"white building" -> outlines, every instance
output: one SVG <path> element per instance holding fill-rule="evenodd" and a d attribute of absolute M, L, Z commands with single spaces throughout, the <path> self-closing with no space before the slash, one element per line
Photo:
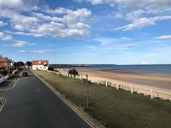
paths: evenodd
<path fill-rule="evenodd" d="M 48 70 L 48 63 L 49 65 L 48 61 L 49 60 L 32 60 L 32 70 Z"/>

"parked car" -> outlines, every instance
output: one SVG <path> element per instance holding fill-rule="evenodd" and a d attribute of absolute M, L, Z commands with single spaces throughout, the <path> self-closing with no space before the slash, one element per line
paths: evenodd
<path fill-rule="evenodd" d="M 21 77 L 27 77 L 28 75 L 28 73 L 24 71 L 24 72 L 21 73 Z"/>

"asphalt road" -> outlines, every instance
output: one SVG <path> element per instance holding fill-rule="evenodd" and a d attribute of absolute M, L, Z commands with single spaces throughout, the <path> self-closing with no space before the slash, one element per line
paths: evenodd
<path fill-rule="evenodd" d="M 11 88 L 11 87 L 16 80 L 18 79 L 18 75 L 14 75 L 12 76 L 7 80 L 0 84 L 0 92 L 1 92 L 7 89 Z"/>
<path fill-rule="evenodd" d="M 29 76 L 30 77 L 23 77 L 18 79 L 16 83 L 15 87 L 7 91 L 2 94 L 7 100 L 7 101 L 3 109 L 0 113 L 0 128 L 91 128 L 77 115 L 66 105 L 43 84 L 34 74 L 29 71 L 28 70 Z"/>

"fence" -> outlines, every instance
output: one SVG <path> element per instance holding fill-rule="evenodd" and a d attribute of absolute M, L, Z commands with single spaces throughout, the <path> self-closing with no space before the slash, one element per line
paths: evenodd
<path fill-rule="evenodd" d="M 131 92 L 131 94 L 135 93 L 135 92 L 139 94 L 148 95 L 152 98 L 150 99 L 157 98 L 158 98 L 162 100 L 166 99 L 171 101 L 171 90 L 169 91 L 165 89 L 152 86 L 148 86 L 140 84 L 133 83 L 129 82 L 123 81 L 112 79 L 108 79 L 97 77 L 93 77 L 91 76 L 87 79 L 93 83 L 106 85 L 104 86 L 109 87 L 107 86 L 114 87 L 118 90 L 121 89 L 123 89 Z M 86 75 L 79 75 L 73 76 L 75 75 L 70 75 L 66 72 L 61 72 L 47 71 L 49 72 L 57 74 L 60 74 L 67 77 L 70 77 L 82 80 L 82 79 L 86 79 Z"/>

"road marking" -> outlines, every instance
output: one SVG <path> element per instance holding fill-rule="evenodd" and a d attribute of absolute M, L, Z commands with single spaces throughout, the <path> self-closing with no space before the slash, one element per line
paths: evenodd
<path fill-rule="evenodd" d="M 0 107 L 0 113 L 2 111 L 5 105 L 7 100 L 5 98 L 3 102 L 3 103 Z"/>
<path fill-rule="evenodd" d="M 16 79 L 14 83 L 13 84 L 12 82 L 13 86 L 12 85 L 10 89 L 14 88 L 17 84 L 19 80 L 18 78 L 17 81 Z"/>
<path fill-rule="evenodd" d="M 3 89 L 0 89 L 0 92 L 7 91 L 14 88 L 16 86 L 19 79 L 15 80 L 14 80 L 13 84 L 12 82 L 11 84 L 8 88 L 4 88 L 5 89 L 1 88 Z"/>

